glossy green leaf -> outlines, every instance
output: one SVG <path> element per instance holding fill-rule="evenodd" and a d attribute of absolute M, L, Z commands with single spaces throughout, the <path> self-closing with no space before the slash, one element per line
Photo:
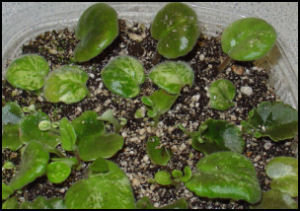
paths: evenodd
<path fill-rule="evenodd" d="M 221 40 L 222 48 L 225 53 L 229 55 L 232 59 L 240 61 L 250 61 L 258 59 L 262 57 L 268 53 L 274 45 L 276 40 L 276 32 L 272 26 L 262 19 L 250 17 L 251 18 L 244 18 L 236 21 L 229 25 L 223 32 Z"/>
<path fill-rule="evenodd" d="M 26 147 L 21 157 L 21 162 L 19 166 L 18 170 L 16 174 L 12 179 L 9 184 L 10 187 L 14 190 L 18 190 L 25 186 L 26 185 L 32 182 L 37 178 L 41 176 L 45 173 L 49 158 L 49 153 L 46 151 L 41 143 L 33 141 L 31 141 Z"/>
<path fill-rule="evenodd" d="M 246 121 L 242 121 L 243 130 L 248 133 L 253 135 L 257 138 L 269 136 L 273 141 L 279 141 L 295 137 L 298 132 L 298 113 L 295 109 L 288 105 L 281 102 L 262 102 L 255 108 L 250 111 L 248 115 L 248 119 Z"/>
<path fill-rule="evenodd" d="M 19 208 L 19 204 L 17 199 L 16 197 L 12 197 L 8 199 L 2 204 L 2 209 L 17 209 Z"/>
<path fill-rule="evenodd" d="M 208 91 L 210 99 L 209 104 L 210 107 L 217 110 L 226 110 L 233 106 L 234 106 L 233 100 L 235 96 L 236 92 L 235 86 L 234 86 L 232 82 L 226 79 L 221 79 L 214 81 L 210 86 Z"/>
<path fill-rule="evenodd" d="M 23 144 L 22 140 L 21 142 L 20 131 L 20 126 L 17 124 L 8 124 L 3 126 L 2 143 L 2 148 L 7 148 L 13 151 L 17 151 Z"/>
<path fill-rule="evenodd" d="M 21 135 L 21 139 L 24 143 L 28 143 L 32 141 L 37 141 L 44 145 L 50 146 L 48 147 L 52 149 L 54 148 L 59 144 L 60 140 L 60 139 L 59 135 L 51 131 L 41 131 L 38 126 L 40 122 L 45 120 L 49 121 L 49 118 L 45 113 L 41 112 L 36 112 L 36 113 L 26 116 L 23 118 L 20 124 Z"/>
<path fill-rule="evenodd" d="M 120 123 L 119 123 L 118 119 L 115 118 L 113 114 L 113 112 L 110 108 L 109 110 L 105 111 L 102 115 L 98 117 L 98 119 L 109 122 L 110 123 L 114 126 L 114 129 L 117 134 L 120 131 L 121 127 Z"/>
<path fill-rule="evenodd" d="M 138 95 L 140 91 L 140 85 L 144 82 L 145 78 L 144 73 L 144 68 L 142 64 L 136 59 L 132 57 L 128 56 L 119 56 L 110 61 L 104 68 L 101 73 L 102 79 L 105 86 L 112 92 L 122 97 L 127 98 L 132 98 Z"/>
<path fill-rule="evenodd" d="M 86 179 L 81 180 L 73 185 L 67 192 L 65 196 L 65 204 L 68 209 L 135 209 L 135 201 L 133 193 L 131 187 L 130 182 L 125 174 L 117 165 L 110 161 L 107 161 L 109 170 L 107 173 L 90 175 L 90 177 Z"/>
<path fill-rule="evenodd" d="M 113 42 L 116 37 L 118 36 L 119 30 L 117 13 L 113 8 L 108 5 L 104 3 L 98 3 L 93 5 L 86 9 L 79 19 L 75 33 L 77 39 L 81 40 L 76 47 L 74 53 L 75 61 L 80 62 L 84 62 L 90 60 L 98 55 Z"/>
<path fill-rule="evenodd" d="M 79 155 L 82 160 L 86 161 L 90 161 L 95 160 L 100 157 L 105 158 L 110 158 L 123 148 L 124 141 L 123 137 L 117 134 L 103 134 L 86 136 L 80 139 L 78 147 L 79 151 Z"/>
<path fill-rule="evenodd" d="M 9 186 L 2 182 L 2 200 L 4 200 L 8 198 L 11 194 L 13 194 L 14 191 L 12 187 Z"/>
<path fill-rule="evenodd" d="M 164 147 L 160 147 L 160 141 L 158 137 L 154 136 L 149 139 L 146 145 L 146 151 L 149 157 L 153 163 L 158 165 L 165 166 L 166 166 L 169 161 L 171 157 L 171 151 L 167 149 Z"/>
<path fill-rule="evenodd" d="M 180 57 L 185 55 L 191 51 L 195 45 L 200 33 L 197 17 L 196 13 L 190 7 L 185 4 L 181 3 L 169 3 L 163 8 L 158 12 L 153 21 L 151 27 L 151 34 L 154 39 L 158 40 L 158 44 L 157 49 L 160 54 L 169 59 L 174 58 Z"/>
<path fill-rule="evenodd" d="M 61 102 L 68 104 L 70 104 L 78 102 L 85 98 L 88 93 L 88 90 L 86 86 L 86 83 L 88 79 L 88 74 L 78 66 L 73 66 L 67 65 L 59 68 L 51 72 L 47 78 L 44 89 L 44 93 L 46 100 L 52 103 L 56 103 Z"/>
<path fill-rule="evenodd" d="M 298 161 L 296 158 L 290 157 L 275 157 L 267 164 L 266 168 L 266 172 L 269 177 L 273 179 L 271 183 L 271 189 L 275 189 L 288 194 L 292 196 L 293 197 L 297 197 L 298 195 Z"/>
<path fill-rule="evenodd" d="M 43 87 L 45 79 L 49 71 L 49 66 L 47 61 L 42 57 L 38 55 L 32 54 L 28 54 L 30 55 L 25 55 L 20 57 L 16 59 L 11 63 L 7 69 L 6 74 L 5 76 L 7 80 L 12 86 L 26 90 L 32 91 L 41 89 Z"/>
<path fill-rule="evenodd" d="M 232 152 L 217 152 L 206 156 L 200 160 L 197 164 L 198 173 L 194 174 L 192 178 L 185 184 L 188 189 L 193 192 L 197 195 L 201 197 L 216 198 L 230 198 L 236 200 L 244 200 L 252 204 L 257 203 L 261 198 L 261 191 L 259 183 L 257 178 L 255 169 L 250 160 L 243 156 L 238 153 Z"/>
<path fill-rule="evenodd" d="M 161 185 L 171 185 L 173 182 L 171 178 L 171 177 L 170 173 L 164 170 L 160 171 L 159 171 L 156 173 L 154 178 L 157 183 Z"/>
<path fill-rule="evenodd" d="M 252 206 L 250 207 L 253 209 L 264 209 L 262 210 L 269 209 L 297 209 L 298 207 L 298 203 L 291 198 L 292 197 L 287 194 L 283 193 L 277 190 L 269 190 L 271 191 L 264 192 L 262 196 L 262 200 L 258 205 Z"/>
<path fill-rule="evenodd" d="M 22 110 L 20 106 L 15 102 L 7 102 L 3 108 L 2 106 L 2 126 L 8 124 L 8 123 L 13 124 L 18 124 L 23 117 L 24 115 Z"/>
<path fill-rule="evenodd" d="M 64 118 L 60 120 L 60 125 L 59 127 L 60 131 L 62 148 L 67 151 L 73 151 L 75 147 L 76 140 L 77 138 L 75 130 L 73 126 L 65 116 Z"/>
<path fill-rule="evenodd" d="M 91 169 L 93 173 L 107 173 L 109 170 L 108 165 L 105 159 L 101 157 L 97 158 L 90 166 L 90 170 Z"/>
<path fill-rule="evenodd" d="M 186 85 L 192 86 L 194 81 L 194 72 L 193 70 L 187 63 L 179 61 L 175 62 L 171 61 L 167 61 L 157 65 L 152 69 L 149 75 L 150 79 L 159 87 L 171 94 L 180 94 L 181 88 L 185 86 Z"/>
<path fill-rule="evenodd" d="M 71 172 L 71 167 L 65 163 L 63 162 L 59 162 L 55 161 L 57 162 L 52 162 L 48 164 L 46 171 L 46 175 L 47 175 L 49 181 L 52 183 L 58 184 L 64 182 L 69 176 Z"/>

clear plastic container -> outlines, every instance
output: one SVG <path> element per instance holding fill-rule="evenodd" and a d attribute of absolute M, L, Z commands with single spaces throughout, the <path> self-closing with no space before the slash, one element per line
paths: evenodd
<path fill-rule="evenodd" d="M 81 2 L 61 2 L 57 3 L 42 3 L 30 4 L 21 11 L 17 11 L 4 21 L 2 31 L 2 79 L 5 73 L 5 67 L 8 61 L 20 54 L 20 47 L 27 41 L 37 35 L 45 31 L 53 29 L 61 29 L 67 27 L 74 27 L 81 13 L 89 6 L 95 3 Z M 292 55 L 282 41 L 280 37 L 278 37 L 276 45 L 270 54 L 265 57 L 260 63 L 268 67 L 271 71 L 270 84 L 274 87 L 277 94 L 284 102 L 290 104 L 298 110 L 298 78 L 293 70 L 291 63 L 292 59 Z M 202 32 L 209 35 L 214 35 L 222 30 L 226 26 L 233 21 L 240 18 L 249 16 L 248 15 L 235 13 L 224 10 L 213 8 L 202 7 L 200 3 L 188 3 L 197 13 Z M 118 11 L 119 17 L 132 21 L 150 24 L 155 14 L 165 3 L 153 2 L 146 3 L 129 2 L 114 2 L 109 4 Z"/>

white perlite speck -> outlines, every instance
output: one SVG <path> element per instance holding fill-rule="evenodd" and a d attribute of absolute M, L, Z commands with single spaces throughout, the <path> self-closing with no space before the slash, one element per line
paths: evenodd
<path fill-rule="evenodd" d="M 246 95 L 249 96 L 251 96 L 253 93 L 253 91 L 251 87 L 247 86 L 242 86 L 241 88 L 241 92 Z"/>

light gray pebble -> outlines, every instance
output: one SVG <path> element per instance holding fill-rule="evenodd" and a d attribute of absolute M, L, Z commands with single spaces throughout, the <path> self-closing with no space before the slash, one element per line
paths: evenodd
<path fill-rule="evenodd" d="M 268 150 L 272 147 L 272 143 L 270 142 L 266 142 L 264 145 L 264 149 L 267 150 Z"/>
<path fill-rule="evenodd" d="M 249 96 L 251 96 L 253 93 L 253 91 L 251 87 L 247 86 L 242 86 L 241 88 L 241 92 L 246 95 Z"/>

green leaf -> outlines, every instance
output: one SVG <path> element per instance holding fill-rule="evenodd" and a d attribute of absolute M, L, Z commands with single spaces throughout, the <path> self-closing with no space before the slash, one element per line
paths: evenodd
<path fill-rule="evenodd" d="M 264 137 L 269 137 L 275 142 L 295 137 L 298 132 L 298 113 L 295 109 L 288 105 L 281 102 L 262 102 L 255 108 L 250 111 L 248 115 L 248 119 L 246 121 L 242 121 L 243 130 L 247 133 L 253 135 L 257 138 Z"/>
<path fill-rule="evenodd" d="M 60 162 L 56 161 L 57 162 L 52 162 L 48 164 L 47 168 L 46 173 L 47 176 L 49 181 L 52 183 L 58 184 L 63 182 L 68 178 L 71 173 L 71 167 L 65 163 L 64 162 Z"/>
<path fill-rule="evenodd" d="M 220 79 L 215 81 L 210 85 L 209 90 L 208 89 L 210 99 L 209 104 L 210 107 L 217 110 L 226 110 L 233 106 L 234 106 L 233 100 L 235 96 L 236 92 L 235 86 L 234 86 L 232 82 L 226 79 Z"/>
<path fill-rule="evenodd" d="M 15 167 L 14 163 L 13 163 L 10 161 L 5 161 L 5 162 L 2 167 L 4 169 L 14 169 Z"/>
<path fill-rule="evenodd" d="M 107 110 L 99 117 L 97 118 L 100 120 L 107 121 L 113 125 L 114 127 L 115 133 L 118 133 L 120 131 L 121 127 L 120 123 L 119 123 L 118 119 L 115 118 L 113 114 L 113 110 L 109 109 Z"/>
<path fill-rule="evenodd" d="M 47 101 L 53 103 L 64 102 L 62 103 L 70 104 L 78 102 L 85 98 L 88 93 L 88 90 L 86 86 L 86 83 L 88 79 L 88 74 L 78 66 L 65 65 L 51 72 L 47 78 L 44 89 L 44 95 Z"/>
<path fill-rule="evenodd" d="M 153 163 L 158 165 L 165 166 L 166 166 L 169 161 L 171 157 L 171 151 L 163 147 L 159 147 L 160 145 L 160 141 L 158 137 L 154 136 L 149 139 L 146 146 L 146 150 L 149 157 Z"/>
<path fill-rule="evenodd" d="M 86 9 L 79 19 L 75 33 L 77 39 L 81 40 L 76 47 L 74 53 L 75 61 L 79 62 L 83 62 L 88 61 L 98 55 L 106 48 L 112 43 L 119 33 L 118 19 L 116 11 L 108 5 L 104 3 L 98 3 L 93 5 Z"/>
<path fill-rule="evenodd" d="M 195 45 L 200 33 L 197 17 L 196 13 L 190 7 L 185 4 L 181 3 L 169 3 L 163 8 L 158 12 L 153 21 L 151 27 L 151 34 L 154 39 L 158 40 L 158 44 L 157 49 L 160 54 L 169 59 L 174 58 L 180 57 L 185 55 L 191 51 Z"/>
<path fill-rule="evenodd" d="M 184 169 L 184 176 L 183 176 L 179 179 L 183 182 L 187 182 L 191 179 L 192 175 L 192 172 L 190 167 L 188 166 L 187 165 Z"/>
<path fill-rule="evenodd" d="M 18 168 L 17 167 L 18 170 L 16 174 L 12 179 L 9 185 L 13 190 L 18 190 L 25 186 L 26 185 L 32 182 L 37 178 L 41 176 L 45 173 L 49 158 L 49 154 L 44 148 L 42 144 L 34 141 L 31 141 L 26 147 L 21 157 L 21 162 Z"/>
<path fill-rule="evenodd" d="M 7 69 L 5 77 L 10 84 L 15 87 L 31 91 L 40 89 L 43 87 L 45 78 L 47 75 L 49 71 L 49 66 L 47 61 L 42 57 L 38 55 L 34 54 L 29 54 L 20 57 L 16 59 L 11 63 Z"/>
<path fill-rule="evenodd" d="M 186 85 L 192 86 L 194 81 L 194 72 L 193 70 L 187 63 L 179 61 L 175 62 L 171 61 L 167 61 L 157 65 L 152 69 L 149 75 L 150 79 L 159 87 L 171 94 L 180 94 L 181 88 L 185 86 Z"/>
<path fill-rule="evenodd" d="M 73 167 L 74 165 L 78 165 L 78 160 L 74 157 L 62 157 L 58 158 L 52 158 L 51 160 L 55 162 L 62 162 L 69 166 L 69 167 Z"/>
<path fill-rule="evenodd" d="M 155 208 L 152 204 L 152 203 L 148 197 L 143 197 L 137 201 L 136 204 L 136 208 L 139 209 L 155 209 Z"/>
<path fill-rule="evenodd" d="M 65 196 L 65 204 L 68 209 L 135 209 L 135 201 L 133 193 L 131 187 L 130 182 L 125 174 L 117 165 L 110 161 L 107 161 L 108 166 L 109 170 L 108 173 L 90 175 L 90 177 L 86 179 L 81 180 L 73 185 L 71 188 L 69 188 Z"/>
<path fill-rule="evenodd" d="M 176 169 L 174 170 L 173 170 L 171 174 L 172 174 L 172 178 L 173 177 L 176 179 L 181 179 L 183 175 L 182 171 Z"/>
<path fill-rule="evenodd" d="M 107 173 L 109 170 L 108 165 L 105 159 L 104 159 L 100 157 L 98 158 L 91 164 L 90 169 L 91 169 L 93 173 Z"/>
<path fill-rule="evenodd" d="M 273 179 L 271 183 L 271 189 L 275 189 L 288 194 L 292 196 L 293 197 L 297 197 L 298 195 L 298 161 L 296 158 L 290 157 L 286 157 L 280 156 L 282 157 L 276 157 L 271 160 L 267 165 L 266 168 L 266 172 L 269 177 Z"/>
<path fill-rule="evenodd" d="M 19 124 L 6 124 L 8 125 L 4 125 L 3 128 L 2 148 L 7 148 L 13 151 L 18 151 L 16 150 L 20 149 L 23 144 L 23 143 L 21 140 L 20 133 Z"/>
<path fill-rule="evenodd" d="M 4 200 L 8 198 L 12 193 L 13 195 L 14 189 L 13 191 L 12 187 L 9 186 L 2 182 L 2 200 Z"/>
<path fill-rule="evenodd" d="M 156 173 L 154 178 L 157 183 L 161 185 L 171 185 L 173 182 L 171 178 L 171 177 L 170 173 L 164 170 L 160 171 L 159 171 Z"/>
<path fill-rule="evenodd" d="M 240 61 L 249 61 L 256 60 L 262 57 L 268 53 L 274 45 L 276 40 L 276 32 L 272 26 L 262 19 L 250 17 L 238 20 L 229 25 L 223 32 L 221 40 L 222 48 L 225 53 L 229 55 L 232 59 Z"/>
<path fill-rule="evenodd" d="M 187 201 L 183 198 L 179 199 L 172 203 L 165 206 L 158 208 L 161 209 L 188 209 L 188 205 Z"/>
<path fill-rule="evenodd" d="M 245 142 L 242 138 L 241 130 L 236 126 L 224 120 L 220 120 L 208 119 L 199 127 L 199 136 L 194 137 L 193 138 L 193 142 L 198 142 L 193 144 L 193 146 L 196 146 L 196 150 L 203 152 L 204 154 L 208 154 L 219 151 L 231 151 L 239 153 L 242 153 L 245 146 Z M 202 143 L 199 142 L 199 137 L 200 137 Z"/>
<path fill-rule="evenodd" d="M 262 210 L 269 209 L 297 209 L 298 207 L 298 203 L 293 200 L 290 195 L 281 192 L 277 190 L 269 190 L 271 191 L 264 192 L 262 197 L 262 201 L 257 205 L 253 206 L 251 206 L 251 209 L 264 209 Z"/>
<path fill-rule="evenodd" d="M 111 133 L 113 134 L 102 134 L 86 136 L 79 140 L 79 146 L 78 144 L 79 154 L 80 158 L 85 161 L 90 161 L 95 160 L 100 157 L 105 158 L 110 158 L 116 154 L 117 152 L 123 148 L 124 141 L 122 136 L 115 134 Z"/>
<path fill-rule="evenodd" d="M 135 97 L 139 94 L 140 90 L 139 86 L 143 83 L 145 79 L 144 72 L 144 68 L 142 64 L 136 59 L 132 57 L 128 56 L 119 56 L 110 61 L 104 68 L 101 73 L 102 79 L 105 86 L 112 92 L 122 97 L 127 98 L 131 98 Z"/>
<path fill-rule="evenodd" d="M 73 126 L 65 116 L 64 118 L 60 120 L 60 125 L 59 127 L 60 131 L 62 148 L 67 151 L 73 151 L 75 147 L 76 140 L 77 138 L 75 130 Z"/>
<path fill-rule="evenodd" d="M 18 209 L 19 207 L 18 201 L 16 197 L 12 197 L 8 199 L 2 204 L 2 209 Z"/>
<path fill-rule="evenodd" d="M 54 198 L 48 199 L 44 197 L 40 196 L 38 196 L 35 200 L 30 202 L 28 201 L 23 202 L 20 206 L 21 209 L 60 209 L 64 209 L 63 201 L 62 200 L 58 198 Z"/>
<path fill-rule="evenodd" d="M 134 118 L 137 119 L 144 118 L 145 116 L 145 110 L 144 110 L 140 108 L 138 109 L 137 109 L 134 115 Z"/>
<path fill-rule="evenodd" d="M 7 102 L 3 108 L 2 106 L 2 126 L 10 123 L 13 124 L 18 124 L 23 117 L 24 115 L 22 110 L 20 106 L 15 102 Z"/>
<path fill-rule="evenodd" d="M 186 187 L 197 195 L 201 197 L 216 198 L 230 198 L 236 200 L 244 200 L 252 204 L 257 203 L 261 198 L 261 191 L 259 183 L 257 178 L 255 169 L 250 160 L 245 157 L 244 156 L 234 152 L 217 152 L 206 156 L 200 160 L 197 164 L 198 173 L 192 176 L 191 180 L 185 183 Z"/>
<path fill-rule="evenodd" d="M 31 142 L 32 141 L 37 141 L 44 145 L 46 145 L 50 148 L 53 149 L 58 145 L 60 141 L 60 137 L 56 134 L 51 131 L 41 131 L 39 128 L 39 124 L 40 122 L 45 120 L 49 121 L 49 118 L 45 113 L 41 112 L 36 112 L 36 113 L 26 116 L 22 119 L 21 124 L 20 122 L 21 138 L 22 142 L 27 143 Z"/>
<path fill-rule="evenodd" d="M 38 126 L 41 131 L 46 131 L 50 130 L 52 126 L 51 121 L 47 120 L 42 120 L 41 123 L 40 121 Z"/>

